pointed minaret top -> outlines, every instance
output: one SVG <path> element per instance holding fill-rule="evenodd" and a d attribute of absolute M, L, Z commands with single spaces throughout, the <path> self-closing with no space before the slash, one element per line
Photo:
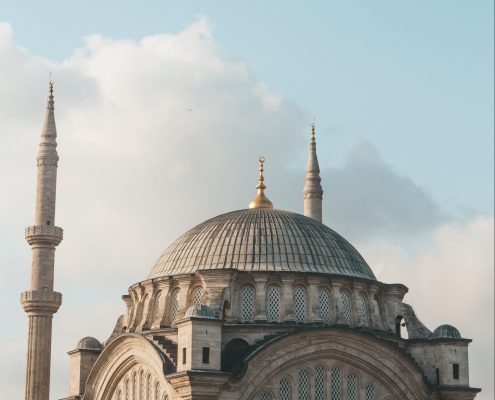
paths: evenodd
<path fill-rule="evenodd" d="M 309 153 L 307 165 L 305 183 L 303 191 L 304 197 L 304 215 L 314 219 L 322 223 L 322 198 L 323 192 L 321 184 L 320 171 L 316 151 L 315 128 L 315 121 L 311 125 Z"/>
<path fill-rule="evenodd" d="M 49 93 L 48 98 L 47 109 L 54 109 L 54 103 L 53 86 L 54 82 L 50 78 L 49 85 Z"/>
<path fill-rule="evenodd" d="M 273 205 L 269 199 L 265 195 L 263 190 L 267 188 L 264 183 L 264 178 L 263 174 L 264 170 L 264 163 L 265 159 L 262 155 L 259 158 L 259 169 L 258 184 L 256 188 L 258 189 L 258 193 L 256 197 L 252 201 L 249 205 L 249 208 L 273 208 Z"/>

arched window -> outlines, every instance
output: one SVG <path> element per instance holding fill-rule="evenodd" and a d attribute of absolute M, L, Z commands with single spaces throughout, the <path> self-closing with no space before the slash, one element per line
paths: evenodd
<path fill-rule="evenodd" d="M 361 311 L 362 321 L 364 325 L 368 326 L 369 324 L 368 304 L 368 302 L 365 296 L 361 294 L 360 299 L 361 307 Z"/>
<path fill-rule="evenodd" d="M 325 400 L 325 371 L 323 366 L 320 365 L 315 368 L 315 400 Z"/>
<path fill-rule="evenodd" d="M 156 382 L 155 385 L 154 396 L 154 400 L 160 400 L 161 390 L 161 388 L 159 382 Z"/>
<path fill-rule="evenodd" d="M 177 289 L 172 292 L 170 306 L 170 321 L 171 323 L 177 319 L 179 306 L 178 299 L 179 290 Z"/>
<path fill-rule="evenodd" d="M 204 292 L 202 287 L 197 287 L 192 293 L 191 300 L 191 305 L 197 305 L 201 304 Z"/>
<path fill-rule="evenodd" d="M 357 378 L 353 373 L 350 373 L 347 378 L 347 394 L 348 400 L 356 400 L 358 399 L 357 395 L 358 391 Z"/>
<path fill-rule="evenodd" d="M 267 392 L 263 392 L 260 397 L 260 400 L 272 400 L 272 396 L 268 393 Z"/>
<path fill-rule="evenodd" d="M 273 285 L 268 288 L 267 295 L 267 321 L 272 322 L 276 322 L 280 320 L 280 287 Z"/>
<path fill-rule="evenodd" d="M 147 400 L 151 400 L 152 384 L 151 376 L 149 373 L 146 378 L 145 398 Z"/>
<path fill-rule="evenodd" d="M 375 400 L 375 389 L 373 385 L 371 384 L 367 384 L 365 390 L 365 399 L 368 400 Z"/>
<path fill-rule="evenodd" d="M 344 322 L 349 325 L 351 325 L 352 321 L 351 306 L 349 297 L 346 292 L 342 292 L 341 296 L 342 302 Z"/>
<path fill-rule="evenodd" d="M 117 399 L 115 400 L 122 400 L 122 391 L 119 389 L 117 392 L 117 394 L 115 398 Z"/>
<path fill-rule="evenodd" d="M 320 289 L 319 294 L 320 316 L 320 317 L 325 324 L 330 324 L 330 297 L 328 293 L 325 289 Z"/>
<path fill-rule="evenodd" d="M 300 323 L 304 323 L 306 320 L 306 294 L 304 289 L 300 287 L 297 287 L 294 291 L 294 309 L 296 322 Z"/>
<path fill-rule="evenodd" d="M 309 379 L 307 370 L 304 369 L 299 371 L 298 378 L 298 400 L 309 400 Z"/>
<path fill-rule="evenodd" d="M 291 400 L 291 386 L 290 382 L 287 378 L 283 378 L 280 382 L 279 387 L 279 396 L 280 400 Z"/>
<path fill-rule="evenodd" d="M 131 398 L 132 400 L 136 400 L 137 399 L 138 387 L 138 383 L 137 372 L 135 371 L 134 370 L 133 375 L 132 390 L 132 394 Z"/>
<path fill-rule="evenodd" d="M 331 400 L 342 400 L 342 393 L 341 376 L 341 372 L 340 368 L 334 366 L 331 370 L 331 385 L 330 390 L 331 396 Z"/>
<path fill-rule="evenodd" d="M 144 400 L 145 386 L 145 382 L 144 371 L 141 370 L 140 372 L 139 383 L 139 400 Z"/>
<path fill-rule="evenodd" d="M 241 301 L 240 318 L 242 322 L 250 322 L 254 321 L 254 288 L 250 285 L 245 285 L 241 291 Z"/>
<path fill-rule="evenodd" d="M 130 386 L 128 378 L 127 380 L 126 378 L 124 386 L 125 398 L 126 400 L 130 400 Z"/>

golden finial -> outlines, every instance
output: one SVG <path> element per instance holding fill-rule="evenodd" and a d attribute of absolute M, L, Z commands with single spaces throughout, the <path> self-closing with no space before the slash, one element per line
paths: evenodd
<path fill-rule="evenodd" d="M 267 188 L 264 184 L 264 174 L 263 176 L 265 158 L 261 155 L 258 160 L 259 160 L 259 168 L 258 185 L 255 187 L 258 189 L 258 193 L 256 197 L 252 201 L 249 205 L 249 208 L 273 208 L 273 205 L 269 199 L 265 195 L 263 190 Z"/>

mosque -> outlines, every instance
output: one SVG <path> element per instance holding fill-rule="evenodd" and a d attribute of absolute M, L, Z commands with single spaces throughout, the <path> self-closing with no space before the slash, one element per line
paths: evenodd
<path fill-rule="evenodd" d="M 409 289 L 401 284 L 389 284 L 378 281 L 369 265 L 350 243 L 322 222 L 322 191 L 313 124 L 310 134 L 309 156 L 303 192 L 304 215 L 275 208 L 265 193 L 264 159 L 260 156 L 257 194 L 247 208 L 215 216 L 186 232 L 167 248 L 142 281 L 132 284 L 122 297 L 127 309 L 125 315 L 117 316 L 115 328 L 104 342 L 85 336 L 70 352 L 70 376 L 68 400 L 208 400 L 463 400 L 474 399 L 480 389 L 469 387 L 468 346 L 471 340 L 463 337 L 455 327 L 445 324 L 431 331 L 418 320 L 413 309 L 403 300 Z M 54 258 L 55 248 L 62 240 L 62 229 L 55 225 L 56 172 L 58 160 L 54 111 L 53 83 L 50 81 L 48 103 L 39 148 L 35 224 L 26 229 L 26 238 L 34 253 L 29 290 L 21 294 L 21 302 L 29 318 L 28 360 L 26 374 L 26 400 L 48 400 L 49 394 L 52 317 L 61 304 L 62 296 L 53 290 Z"/>

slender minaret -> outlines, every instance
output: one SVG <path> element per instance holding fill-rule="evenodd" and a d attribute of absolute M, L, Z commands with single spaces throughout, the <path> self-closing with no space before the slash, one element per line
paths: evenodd
<path fill-rule="evenodd" d="M 63 230 L 55 225 L 56 176 L 58 160 L 54 111 L 53 82 L 50 80 L 47 108 L 41 135 L 37 160 L 37 189 L 35 219 L 35 224 L 25 229 L 25 237 L 32 249 L 32 260 L 31 277 L 29 289 L 21 294 L 21 303 L 29 319 L 28 344 L 25 395 L 25 400 L 49 400 L 52 323 L 52 317 L 62 303 L 62 294 L 53 291 L 54 275 L 54 262 L 55 248 L 63 239 Z"/>
<path fill-rule="evenodd" d="M 320 171 L 316 152 L 315 129 L 315 122 L 311 126 L 311 134 L 309 152 L 305 181 L 303 192 L 304 196 L 304 215 L 314 219 L 321 223 L 322 221 L 322 202 L 323 192 L 321 184 Z"/>

